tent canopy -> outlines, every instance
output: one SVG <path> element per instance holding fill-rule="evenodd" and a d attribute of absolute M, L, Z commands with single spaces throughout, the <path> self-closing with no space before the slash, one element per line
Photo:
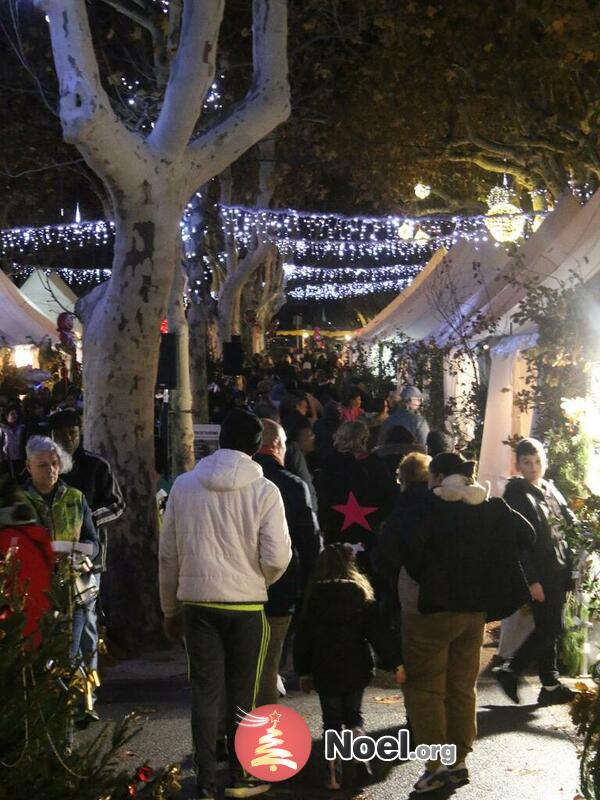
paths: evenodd
<path fill-rule="evenodd" d="M 359 337 L 366 342 L 381 341 L 399 331 L 414 339 L 432 338 L 439 344 L 445 344 L 459 327 L 464 335 L 464 326 L 480 314 L 499 321 L 498 333 L 508 333 L 511 329 L 510 317 L 525 296 L 527 290 L 514 284 L 513 277 L 527 283 L 533 280 L 545 282 L 568 279 L 569 270 L 575 270 L 586 281 L 600 265 L 600 194 L 591 199 L 584 208 L 569 194 L 565 194 L 535 233 L 514 254 L 508 255 L 504 248 L 488 241 L 479 243 L 461 240 L 448 251 L 438 250 L 416 279 L 360 332 Z"/>
<path fill-rule="evenodd" d="M 56 272 L 45 272 L 41 269 L 35 269 L 21 287 L 22 294 L 55 325 L 59 314 L 66 311 L 74 314 L 77 296 Z M 81 324 L 76 319 L 75 327 L 76 333 L 81 334 Z"/>
<path fill-rule="evenodd" d="M 11 347 L 18 345 L 39 344 L 44 338 L 48 337 L 54 342 L 58 342 L 58 335 L 55 325 L 51 323 L 49 319 L 32 305 L 12 282 L 4 272 L 0 271 L 0 344 Z"/>

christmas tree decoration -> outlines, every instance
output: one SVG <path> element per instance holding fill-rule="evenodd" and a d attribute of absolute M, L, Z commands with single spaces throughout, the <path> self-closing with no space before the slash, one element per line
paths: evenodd
<path fill-rule="evenodd" d="M 0 784 L 3 798 L 42 798 L 46 800 L 125 800 L 133 795 L 161 800 L 174 796 L 180 788 L 178 767 L 172 765 L 165 772 L 154 773 L 146 762 L 133 775 L 125 769 L 118 753 L 140 728 L 140 718 L 131 714 L 118 723 L 109 723 L 90 741 L 74 730 L 73 720 L 76 707 L 90 698 L 91 689 L 99 684 L 98 676 L 70 658 L 71 634 L 71 568 L 66 560 L 60 560 L 51 576 L 49 596 L 50 606 L 37 621 L 35 646 L 22 636 L 27 622 L 24 588 L 17 578 L 23 554 L 20 547 L 10 547 L 0 562 L 0 671 L 2 678 L 0 685 Z"/>

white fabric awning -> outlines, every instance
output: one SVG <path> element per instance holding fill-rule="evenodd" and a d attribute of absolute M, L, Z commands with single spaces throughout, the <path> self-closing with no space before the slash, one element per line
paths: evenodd
<path fill-rule="evenodd" d="M 497 333 L 513 333 L 510 318 L 527 291 L 512 283 L 513 275 L 527 283 L 533 280 L 544 281 L 568 278 L 569 268 L 576 271 L 586 280 L 600 267 L 600 192 L 582 208 L 571 194 L 567 193 L 560 198 L 554 211 L 548 215 L 537 231 L 519 247 L 514 255 L 507 255 L 506 250 L 490 241 L 477 243 L 461 240 L 447 252 L 442 249 L 437 252 L 412 284 L 374 318 L 357 336 L 365 342 L 382 341 L 399 331 L 414 339 L 433 338 L 440 345 L 452 338 L 453 330 L 459 325 L 464 329 L 464 324 L 479 314 L 500 320 Z"/>
<path fill-rule="evenodd" d="M 34 307 L 30 303 L 6 274 L 0 271 L 0 345 L 12 347 L 17 345 L 34 344 L 40 344 L 47 336 L 54 342 L 58 342 L 58 334 L 55 327 L 47 317 Z"/>
<path fill-rule="evenodd" d="M 40 311 L 56 326 L 58 315 L 66 310 L 74 314 L 77 296 L 58 274 L 51 272 L 46 273 L 43 269 L 35 269 L 21 287 L 21 291 L 30 302 Z M 75 320 L 75 331 L 81 335 L 82 330 L 80 321 Z"/>

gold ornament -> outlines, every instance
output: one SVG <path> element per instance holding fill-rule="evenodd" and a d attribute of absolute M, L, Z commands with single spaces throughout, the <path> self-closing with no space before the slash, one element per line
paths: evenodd
<path fill-rule="evenodd" d="M 78 692 L 83 696 L 85 709 L 88 713 L 93 710 L 93 690 L 101 685 L 98 674 L 96 670 L 88 671 L 84 665 L 79 665 L 74 672 L 71 678 L 70 685 L 71 690 Z"/>
<path fill-rule="evenodd" d="M 169 794 L 181 791 L 181 785 L 179 781 L 181 774 L 181 767 L 177 764 L 173 764 L 168 766 L 163 776 L 153 784 L 153 796 L 154 800 L 164 800 Z"/>

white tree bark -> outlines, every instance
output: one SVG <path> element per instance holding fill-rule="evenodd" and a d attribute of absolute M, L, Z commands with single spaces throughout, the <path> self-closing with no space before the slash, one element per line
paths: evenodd
<path fill-rule="evenodd" d="M 172 62 L 162 110 L 151 136 L 130 132 L 118 118 L 103 87 L 92 42 L 85 0 L 36 0 L 48 17 L 54 61 L 60 88 L 60 115 L 65 139 L 76 145 L 91 168 L 104 182 L 113 201 L 116 232 L 112 274 L 106 288 L 81 305 L 84 315 L 84 378 L 86 398 L 84 432 L 87 447 L 104 455 L 115 466 L 129 510 L 111 529 L 112 541 L 109 556 L 109 622 L 113 635 L 131 649 L 150 642 L 150 635 L 159 628 L 156 573 L 157 531 L 153 437 L 155 384 L 160 336 L 159 325 L 165 315 L 177 258 L 179 225 L 185 203 L 198 186 L 205 183 L 287 117 L 289 112 L 286 45 L 287 0 L 253 0 L 254 82 L 246 97 L 223 122 L 190 141 L 213 78 L 218 37 L 224 6 L 223 0 L 186 0 L 183 6 L 178 50 Z"/>
<path fill-rule="evenodd" d="M 170 295 L 167 317 L 169 333 L 176 337 L 176 352 L 177 388 L 169 393 L 169 426 L 170 476 L 175 477 L 194 467 L 194 440 L 192 410 L 192 395 L 190 377 L 189 330 L 184 307 L 184 297 L 185 279 L 182 269 L 176 269 Z"/>

